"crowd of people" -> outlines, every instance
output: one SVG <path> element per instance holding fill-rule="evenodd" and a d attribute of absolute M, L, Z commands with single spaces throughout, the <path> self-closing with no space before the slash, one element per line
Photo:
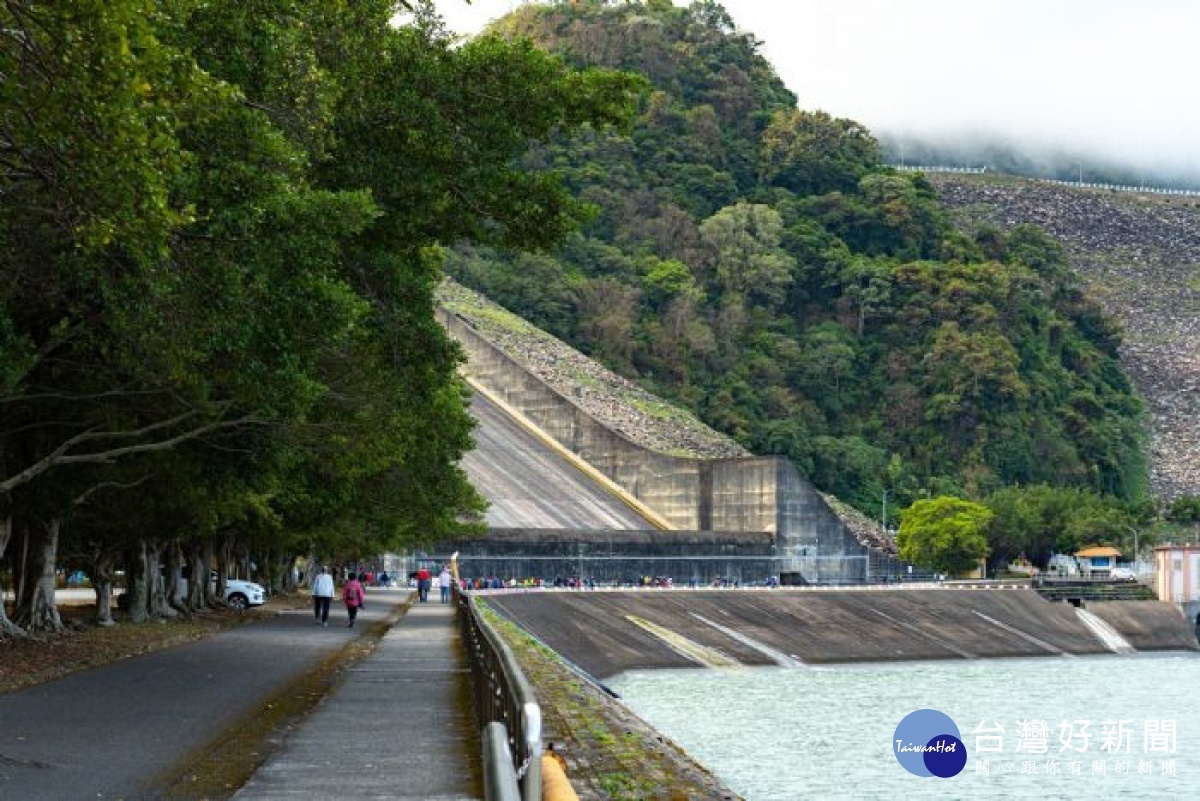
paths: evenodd
<path fill-rule="evenodd" d="M 409 582 L 417 591 L 418 603 L 427 603 L 433 586 L 439 587 L 441 604 L 452 602 L 451 592 L 456 582 L 460 590 L 542 589 L 547 588 L 586 590 L 596 590 L 601 584 L 591 577 L 571 576 L 557 576 L 549 581 L 539 577 L 514 578 L 484 577 L 463 577 L 456 580 L 447 564 L 433 567 L 421 566 L 409 575 Z M 334 576 L 328 567 L 315 568 L 309 579 L 315 621 L 318 626 L 327 626 L 333 599 L 339 597 L 347 611 L 347 627 L 354 627 L 358 612 L 365 607 L 366 587 L 395 587 L 397 579 L 386 572 L 340 570 L 344 578 L 339 596 Z M 609 588 L 637 588 L 672 589 L 678 585 L 671 576 L 639 576 L 602 584 Z M 740 588 L 744 584 L 737 578 L 719 577 L 703 582 L 694 575 L 687 583 L 688 588 Z M 779 587 L 778 577 L 770 576 L 764 584 L 769 587 Z"/>
<path fill-rule="evenodd" d="M 602 586 L 608 588 L 652 588 L 669 589 L 684 585 L 669 576 L 651 576 L 629 577 L 613 582 L 597 582 L 594 578 L 575 576 L 559 576 L 549 581 L 539 577 L 527 577 L 522 579 L 490 577 L 460 578 L 459 585 L 462 590 L 525 589 L 551 588 L 592 590 Z M 703 581 L 694 575 L 685 585 L 691 589 L 708 588 L 740 588 L 745 585 L 738 577 L 718 577 Z M 764 581 L 753 586 L 780 587 L 778 576 L 770 576 Z"/>

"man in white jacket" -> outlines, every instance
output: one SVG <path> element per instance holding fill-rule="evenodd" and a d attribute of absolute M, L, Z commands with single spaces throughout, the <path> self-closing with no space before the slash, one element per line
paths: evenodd
<path fill-rule="evenodd" d="M 320 574 L 312 581 L 311 592 L 314 604 L 314 613 L 317 625 L 327 626 L 330 606 L 334 593 L 334 582 L 326 567 L 322 567 Z"/>

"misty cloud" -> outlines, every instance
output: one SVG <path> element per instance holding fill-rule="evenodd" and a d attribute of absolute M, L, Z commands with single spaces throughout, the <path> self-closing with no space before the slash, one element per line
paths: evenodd
<path fill-rule="evenodd" d="M 765 52 L 804 107 L 815 107 L 860 120 L 876 131 L 933 136 L 944 141 L 960 136 L 997 138 L 1154 166 L 1200 167 L 1200 108 L 1191 84 L 1200 62 L 1192 39 L 1200 26 L 1200 4 L 1165 0 L 1126 2 L 1119 0 L 1003 0 L 999 2 L 955 2 L 947 0 L 795 0 L 783 9 L 759 0 L 730 0 L 727 5 L 741 26 L 760 33 Z"/>
<path fill-rule="evenodd" d="M 724 0 L 736 23 L 765 43 L 763 51 L 803 106 L 862 121 L 879 134 L 914 134 L 946 141 L 961 137 L 997 139 L 1043 149 L 1129 162 L 1135 167 L 1164 168 L 1200 173 L 1200 101 L 1193 82 L 1200 73 L 1200 49 L 1193 40 L 1200 29 L 1200 3 L 1192 0 Z M 513 0 L 442 0 L 437 4 L 452 29 L 469 33 L 522 4 Z"/>

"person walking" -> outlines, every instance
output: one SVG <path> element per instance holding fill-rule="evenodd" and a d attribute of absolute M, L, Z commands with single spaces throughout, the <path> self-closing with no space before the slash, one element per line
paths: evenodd
<path fill-rule="evenodd" d="M 334 592 L 334 582 L 326 567 L 322 567 L 320 572 L 312 582 L 311 591 L 314 607 L 314 615 L 316 619 L 316 625 L 327 626 L 330 607 Z"/>
<path fill-rule="evenodd" d="M 417 573 L 417 577 L 419 602 L 427 602 L 429 590 L 431 586 L 431 573 L 427 568 L 421 567 Z"/>
<path fill-rule="evenodd" d="M 365 606 L 365 594 L 362 584 L 358 581 L 355 573 L 350 573 L 347 580 L 342 589 L 342 599 L 348 614 L 348 627 L 353 628 L 355 624 L 358 610 Z"/>
<path fill-rule="evenodd" d="M 450 602 L 450 590 L 452 579 L 451 573 L 448 566 L 444 565 L 439 577 L 439 584 L 441 596 L 441 601 L 444 605 Z"/>

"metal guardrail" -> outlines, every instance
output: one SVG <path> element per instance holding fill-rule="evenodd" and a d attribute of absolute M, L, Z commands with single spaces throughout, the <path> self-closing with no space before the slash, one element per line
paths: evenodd
<path fill-rule="evenodd" d="M 524 801 L 541 801 L 541 759 L 542 755 L 541 710 L 533 691 L 510 649 L 480 614 L 477 600 L 472 593 L 454 590 L 458 618 L 463 634 L 474 697 L 477 722 L 485 729 L 484 766 L 486 799 L 520 798 Z M 505 747 L 501 749 L 495 741 L 503 738 Z M 502 724 L 503 732 L 491 724 Z M 507 766 L 495 763 L 507 759 Z"/>
<path fill-rule="evenodd" d="M 486 801 L 522 801 L 513 758 L 508 741 L 507 727 L 499 721 L 493 721 L 484 726 L 482 739 L 484 788 Z"/>

